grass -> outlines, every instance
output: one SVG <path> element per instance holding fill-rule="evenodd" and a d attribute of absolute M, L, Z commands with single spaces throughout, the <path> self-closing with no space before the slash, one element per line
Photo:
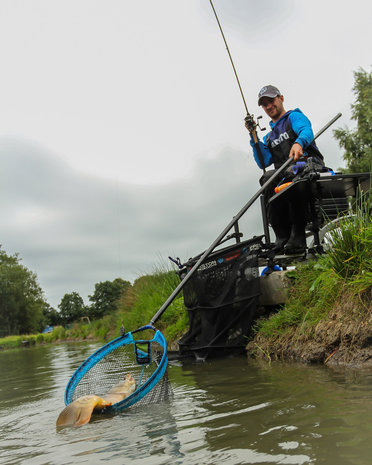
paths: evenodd
<path fill-rule="evenodd" d="M 18 348 L 26 346 L 33 346 L 37 344 L 49 343 L 55 341 L 63 339 L 66 335 L 66 331 L 63 327 L 59 326 L 54 328 L 54 329 L 51 333 L 30 335 L 14 335 L 5 337 L 0 339 L 0 349 L 9 349 Z"/>
<path fill-rule="evenodd" d="M 270 337 L 287 333 L 295 327 L 304 332 L 311 332 L 320 320 L 326 319 L 341 296 L 359 297 L 360 302 L 366 301 L 370 298 L 372 283 L 372 220 L 369 212 L 370 204 L 369 197 L 360 200 L 354 216 L 345 218 L 340 221 L 340 226 L 329 233 L 331 249 L 317 260 L 298 266 L 294 272 L 290 272 L 294 279 L 294 283 L 287 302 L 279 312 L 268 319 L 259 321 L 255 327 L 256 333 Z"/>
<path fill-rule="evenodd" d="M 179 278 L 173 270 L 166 270 L 157 268 L 152 275 L 143 276 L 136 280 L 132 288 L 124 297 L 121 302 L 119 308 L 119 314 L 120 320 L 118 323 L 119 327 L 123 321 L 126 330 L 134 330 L 144 325 L 149 323 L 154 315 L 167 299 L 179 283 Z M 183 301 L 182 293 L 180 293 L 171 304 L 156 323 L 156 327 L 162 331 L 168 343 L 174 342 L 187 330 L 188 324 L 188 319 L 186 310 Z"/>

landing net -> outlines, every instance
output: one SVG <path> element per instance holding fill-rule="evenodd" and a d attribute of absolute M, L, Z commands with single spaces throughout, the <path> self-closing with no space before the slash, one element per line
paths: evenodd
<path fill-rule="evenodd" d="M 167 365 L 168 361 L 166 341 L 162 333 L 151 326 L 146 326 L 132 333 L 128 333 L 108 343 L 93 354 L 79 367 L 71 378 L 66 388 L 65 395 L 65 404 L 67 405 L 81 396 L 93 394 L 103 397 L 115 385 L 123 381 L 126 374 L 130 373 L 136 381 L 136 391 L 128 397 L 110 407 L 113 411 L 121 411 L 135 404 L 144 405 L 165 400 L 171 396 L 172 392 L 167 373 Z M 144 338 L 150 334 L 153 338 Z"/>

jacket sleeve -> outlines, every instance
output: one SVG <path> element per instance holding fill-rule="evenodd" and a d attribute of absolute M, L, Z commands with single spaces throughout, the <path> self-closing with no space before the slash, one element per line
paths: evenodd
<path fill-rule="evenodd" d="M 252 146 L 254 158 L 258 166 L 262 169 L 265 167 L 269 166 L 272 162 L 272 155 L 269 149 L 266 145 L 265 143 L 259 140 L 258 143 L 263 159 L 264 165 L 264 167 L 262 166 L 258 153 L 256 145 L 254 142 L 252 135 L 251 134 L 250 142 L 251 148 Z M 264 141 L 265 141 L 266 137 L 265 135 Z"/>
<path fill-rule="evenodd" d="M 312 141 L 314 136 L 310 121 L 302 112 L 294 111 L 289 116 L 291 123 L 293 131 L 297 134 L 297 138 L 294 143 L 299 143 L 304 150 Z"/>

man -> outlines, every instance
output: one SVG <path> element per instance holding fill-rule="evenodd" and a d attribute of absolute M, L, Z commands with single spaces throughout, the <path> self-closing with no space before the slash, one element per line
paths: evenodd
<path fill-rule="evenodd" d="M 270 122 L 271 132 L 264 137 L 264 142 L 259 142 L 262 159 L 258 153 L 251 136 L 251 142 L 256 162 L 260 168 L 263 168 L 262 161 L 265 167 L 272 165 L 277 169 L 290 157 L 303 168 L 309 156 L 316 165 L 323 166 L 323 157 L 313 140 L 314 136 L 309 119 L 298 109 L 292 110 L 287 112 L 284 108 L 284 97 L 275 86 L 267 85 L 260 90 L 258 97 L 258 105 L 262 107 L 271 120 Z M 278 253 L 283 251 L 287 254 L 302 253 L 306 251 L 306 241 L 305 228 L 307 220 L 306 215 L 307 206 L 299 195 L 291 195 L 290 200 L 284 196 L 278 197 L 274 204 L 268 204 L 268 219 L 276 235 L 276 239 L 273 250 Z M 270 170 L 260 179 L 261 185 L 276 171 Z M 266 202 L 274 193 L 273 187 L 266 192 Z"/>

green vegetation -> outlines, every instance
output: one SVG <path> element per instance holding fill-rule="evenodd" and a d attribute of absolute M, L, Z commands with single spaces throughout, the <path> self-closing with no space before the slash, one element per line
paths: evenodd
<path fill-rule="evenodd" d="M 340 221 L 339 227 L 329 232 L 329 238 L 331 247 L 327 254 L 322 256 L 317 260 L 298 266 L 296 270 L 288 273 L 295 281 L 290 293 L 289 299 L 281 311 L 266 320 L 259 321 L 255 330 L 263 336 L 271 337 L 290 332 L 295 329 L 303 333 L 310 333 L 321 320 L 327 319 L 336 306 L 344 299 L 355 302 L 352 310 L 358 308 L 363 312 L 371 301 L 372 293 L 372 221 L 369 212 L 369 199 L 365 198 L 361 203 L 354 216 L 345 218 Z"/>
<path fill-rule="evenodd" d="M 12 334 L 28 333 L 41 331 L 45 325 L 45 312 L 49 311 L 50 307 L 44 299 L 42 291 L 38 284 L 36 275 L 21 264 L 18 255 L 8 256 L 6 252 L 0 249 L 0 327 L 3 335 Z"/>
<path fill-rule="evenodd" d="M 347 129 L 338 129 L 333 132 L 340 145 L 345 151 L 344 156 L 347 166 L 346 172 L 369 172 L 372 168 L 372 72 L 368 73 L 365 70 L 361 69 L 354 73 L 355 81 L 353 89 L 356 97 L 355 103 L 351 105 L 352 111 L 352 118 L 356 121 L 357 125 L 355 129 L 351 130 Z"/>
<path fill-rule="evenodd" d="M 62 339 L 66 333 L 63 327 L 56 327 L 53 332 L 45 334 L 27 335 L 14 335 L 5 337 L 0 339 L 0 348 L 5 349 L 10 349 L 24 347 L 32 346 L 36 344 L 48 343 Z"/>
<path fill-rule="evenodd" d="M 118 326 L 122 321 L 126 329 L 133 330 L 149 323 L 156 312 L 166 300 L 179 283 L 179 279 L 174 271 L 157 269 L 152 275 L 143 276 L 136 280 L 132 288 L 123 297 L 119 305 L 119 313 L 120 318 Z M 188 326 L 188 320 L 187 313 L 184 306 L 182 294 L 179 294 L 173 302 L 168 308 L 156 324 L 157 328 L 162 331 L 168 342 L 174 342 L 185 332 Z"/>
<path fill-rule="evenodd" d="M 59 305 L 60 313 L 59 313 L 61 320 L 65 322 L 65 323 L 69 323 L 80 319 L 85 313 L 85 307 L 84 302 L 81 296 L 77 292 L 73 292 L 64 295 Z"/>
<path fill-rule="evenodd" d="M 94 293 L 88 297 L 92 305 L 85 305 L 81 296 L 76 292 L 68 293 L 64 295 L 59 305 L 60 313 L 60 323 L 69 324 L 80 320 L 86 318 L 90 320 L 99 319 L 117 310 L 120 298 L 131 288 L 131 283 L 120 278 L 117 278 L 112 281 L 107 281 L 96 283 Z"/>
<path fill-rule="evenodd" d="M 128 290 L 132 286 L 129 282 L 117 277 L 115 280 L 111 281 L 100 282 L 95 285 L 95 290 L 92 296 L 89 296 L 89 300 L 92 302 L 91 306 L 87 308 L 88 312 L 87 313 L 89 317 L 96 318 L 100 318 L 118 309 L 118 301 Z"/>
<path fill-rule="evenodd" d="M 121 296 L 109 313 L 98 319 L 89 322 L 85 320 L 76 322 L 65 327 L 57 325 L 52 332 L 44 334 L 11 336 L 0 339 L 0 348 L 13 348 L 65 340 L 80 340 L 91 339 L 106 341 L 119 335 L 121 324 L 125 326 L 125 331 L 132 331 L 149 323 L 152 317 L 173 291 L 179 282 L 179 278 L 174 271 L 165 269 L 156 269 L 152 275 L 143 276 L 137 279 L 132 286 L 125 286 L 126 290 Z M 184 306 L 182 294 L 180 294 L 169 307 L 157 324 L 156 327 L 162 331 L 170 346 L 178 340 L 180 336 L 186 332 L 188 325 L 187 313 Z M 82 303 L 78 295 L 69 300 L 78 306 Z"/>

